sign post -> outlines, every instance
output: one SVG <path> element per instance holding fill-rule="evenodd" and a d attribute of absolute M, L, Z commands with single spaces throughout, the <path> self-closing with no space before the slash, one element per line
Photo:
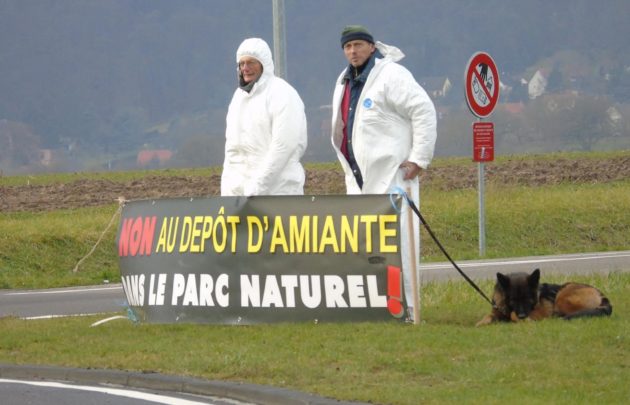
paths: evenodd
<path fill-rule="evenodd" d="M 473 161 L 478 162 L 478 190 L 479 212 L 479 253 L 481 257 L 485 256 L 485 204 L 484 197 L 485 191 L 484 176 L 484 162 L 494 160 L 494 128 L 493 123 L 485 123 L 480 120 L 490 115 L 498 102 L 499 94 L 499 77 L 496 65 L 491 57 L 486 52 L 477 52 L 470 58 L 465 71 L 465 96 L 470 111 L 478 118 L 478 122 L 473 124 Z"/>

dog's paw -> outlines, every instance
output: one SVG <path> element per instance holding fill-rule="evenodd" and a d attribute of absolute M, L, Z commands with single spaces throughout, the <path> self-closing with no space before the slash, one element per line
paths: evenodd
<path fill-rule="evenodd" d="M 487 315 L 475 324 L 476 327 L 488 325 L 492 323 L 493 322 L 493 318 L 492 315 Z"/>

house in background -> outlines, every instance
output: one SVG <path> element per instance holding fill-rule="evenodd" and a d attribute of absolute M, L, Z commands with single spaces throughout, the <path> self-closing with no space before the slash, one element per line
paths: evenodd
<path fill-rule="evenodd" d="M 143 150 L 138 153 L 137 158 L 137 166 L 143 168 L 151 168 L 160 167 L 164 165 L 172 158 L 173 154 L 172 150 L 164 149 L 156 149 L 154 150 Z"/>
<path fill-rule="evenodd" d="M 544 94 L 548 83 L 547 74 L 543 69 L 538 69 L 534 74 L 528 83 L 528 94 L 530 99 L 534 99 Z"/>
<path fill-rule="evenodd" d="M 443 98 L 447 96 L 452 87 L 452 84 L 448 77 L 443 77 L 426 77 L 419 81 L 419 83 L 431 97 L 435 101 L 440 98 Z"/>
<path fill-rule="evenodd" d="M 526 105 L 522 102 L 512 102 L 508 103 L 504 103 L 500 104 L 506 112 L 507 112 L 513 115 L 520 115 L 524 112 L 525 106 Z"/>
<path fill-rule="evenodd" d="M 44 166 L 50 166 L 53 162 L 53 150 L 51 149 L 39 149 L 39 163 Z"/>

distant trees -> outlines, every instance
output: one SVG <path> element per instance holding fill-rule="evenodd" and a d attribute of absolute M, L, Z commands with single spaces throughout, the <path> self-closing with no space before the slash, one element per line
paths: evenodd
<path fill-rule="evenodd" d="M 609 120 L 607 111 L 611 104 L 606 97 L 586 96 L 576 98 L 572 109 L 564 110 L 558 113 L 554 119 L 559 122 L 564 124 L 557 134 L 565 145 L 577 144 L 582 151 L 591 151 L 597 142 L 601 139 L 611 136 L 607 123 Z"/>
<path fill-rule="evenodd" d="M 181 164 L 221 164 L 225 110 L 236 85 L 235 50 L 246 36 L 259 36 L 272 42 L 271 8 L 268 2 L 140 1 L 123 2 L 58 0 L 53 2 L 12 1 L 0 2 L 0 118 L 23 123 L 29 128 L 19 140 L 11 138 L 11 155 L 7 135 L 0 135 L 0 164 L 21 165 L 34 160 L 39 148 L 66 150 L 68 167 L 117 167 L 118 163 L 134 164 L 137 152 L 144 148 L 166 148 L 176 153 L 172 161 Z M 378 39 L 398 47 L 407 55 L 401 62 L 418 79 L 447 76 L 454 86 L 442 102 L 438 154 L 469 154 L 471 114 L 463 106 L 463 68 L 474 51 L 486 50 L 493 56 L 512 91 L 501 95 L 500 102 L 524 102 L 528 109 L 518 114 L 498 108 L 490 120 L 496 120 L 497 142 L 505 150 L 546 147 L 559 149 L 596 147 L 610 132 L 598 104 L 630 103 L 630 63 L 627 40 L 630 35 L 629 0 L 610 0 L 603 5 L 584 0 L 574 0 L 570 8 L 563 2 L 497 2 L 491 7 L 454 0 L 427 1 L 401 0 L 394 3 L 366 0 L 358 9 L 350 2 L 331 2 L 327 8 L 316 2 L 286 2 L 288 78 L 299 91 L 308 111 L 309 142 L 305 160 L 335 159 L 328 140 L 329 120 L 316 110 L 330 103 L 333 82 L 346 62 L 338 44 L 339 31 L 350 15 L 368 26 Z M 538 70 L 544 71 L 548 80 L 544 97 L 530 102 L 526 84 Z M 559 94 L 568 90 L 590 97 L 610 97 L 580 101 L 570 110 L 549 110 L 549 105 L 562 104 Z M 627 135 L 626 124 L 618 124 L 616 142 Z M 615 104 L 621 116 L 629 121 L 627 108 Z"/>
<path fill-rule="evenodd" d="M 626 103 L 630 103 L 630 67 L 617 66 L 609 72 L 608 79 L 609 85 L 607 91 L 619 102 Z"/>
<path fill-rule="evenodd" d="M 218 166 L 222 164 L 223 158 L 224 144 L 217 145 L 217 136 L 211 136 L 208 134 L 199 134 L 193 136 L 187 137 L 175 154 L 172 162 L 175 166 L 182 167 L 197 167 Z"/>
<path fill-rule="evenodd" d="M 499 104 L 493 114 L 485 120 L 494 123 L 495 133 L 495 157 L 502 154 L 543 153 L 547 151 L 572 150 L 587 151 L 619 147 L 630 148 L 630 126 L 610 99 L 602 96 L 566 94 L 544 95 L 517 108 L 511 108 L 506 104 Z M 472 156 L 472 124 L 477 120 L 467 109 L 460 107 L 451 107 L 438 122 L 438 136 L 436 148 L 436 156 Z"/>
<path fill-rule="evenodd" d="M 536 133 L 540 135 L 546 146 L 560 150 L 577 150 L 590 151 L 600 140 L 613 136 L 608 111 L 611 105 L 610 101 L 605 97 L 584 95 L 580 96 L 569 94 L 555 94 L 544 96 L 532 102 L 526 110 L 526 120 L 524 124 L 535 129 Z"/>
<path fill-rule="evenodd" d="M 547 80 L 547 84 L 546 91 L 552 93 L 560 91 L 564 88 L 563 84 L 563 80 L 562 73 L 558 67 L 554 65 L 554 67 L 551 71 Z"/>
<path fill-rule="evenodd" d="M 23 123 L 10 121 L 3 119 L 0 122 L 0 168 L 24 167 L 37 164 L 40 160 L 39 156 L 41 139 L 35 134 L 30 126 Z"/>
<path fill-rule="evenodd" d="M 622 125 L 613 121 L 611 117 L 612 103 L 608 98 L 600 96 L 565 94 L 548 94 L 531 101 L 526 106 L 522 114 L 512 114 L 504 110 L 499 109 L 493 119 L 497 121 L 495 125 L 496 137 L 501 143 L 501 137 L 506 137 L 502 142 L 504 148 L 514 153 L 523 152 L 539 152 L 551 150 L 576 150 L 589 151 L 593 150 L 599 145 L 611 141 L 620 134 L 619 129 Z M 630 147 L 630 134 L 625 133 L 626 144 Z"/>

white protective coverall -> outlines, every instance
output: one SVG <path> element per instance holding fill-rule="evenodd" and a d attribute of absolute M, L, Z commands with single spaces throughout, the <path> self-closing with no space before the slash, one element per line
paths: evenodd
<path fill-rule="evenodd" d="M 250 56 L 261 62 L 263 69 L 262 74 L 249 93 L 241 88 L 237 88 L 230 103 L 226 119 L 226 132 L 225 157 L 221 182 L 221 196 L 283 195 L 302 195 L 305 178 L 304 170 L 300 162 L 307 145 L 307 126 L 303 102 L 295 89 L 283 79 L 274 75 L 274 66 L 270 49 L 264 40 L 257 38 L 249 38 L 242 42 L 236 53 L 237 64 L 243 56 Z"/>
<path fill-rule="evenodd" d="M 332 143 L 345 174 L 347 194 L 385 194 L 395 192 L 397 187 L 407 192 L 419 208 L 419 179 L 404 181 L 404 171 L 398 167 L 407 160 L 415 163 L 423 169 L 427 168 L 433 157 L 436 138 L 436 114 L 434 105 L 425 91 L 416 81 L 408 70 L 397 62 L 405 56 L 399 49 L 376 41 L 376 47 L 384 57 L 377 58 L 361 93 L 356 108 L 352 132 L 352 143 L 355 158 L 363 177 L 363 188 L 359 187 L 346 158 L 341 151 L 344 124 L 341 117 L 341 104 L 344 92 L 343 71 L 337 80 L 332 102 Z M 420 256 L 419 218 L 413 213 L 414 258 L 411 252 L 408 207 L 404 202 L 401 214 L 401 252 L 406 298 L 410 309 L 409 313 L 413 315 L 413 305 L 411 284 L 412 264 L 418 269 Z"/>

